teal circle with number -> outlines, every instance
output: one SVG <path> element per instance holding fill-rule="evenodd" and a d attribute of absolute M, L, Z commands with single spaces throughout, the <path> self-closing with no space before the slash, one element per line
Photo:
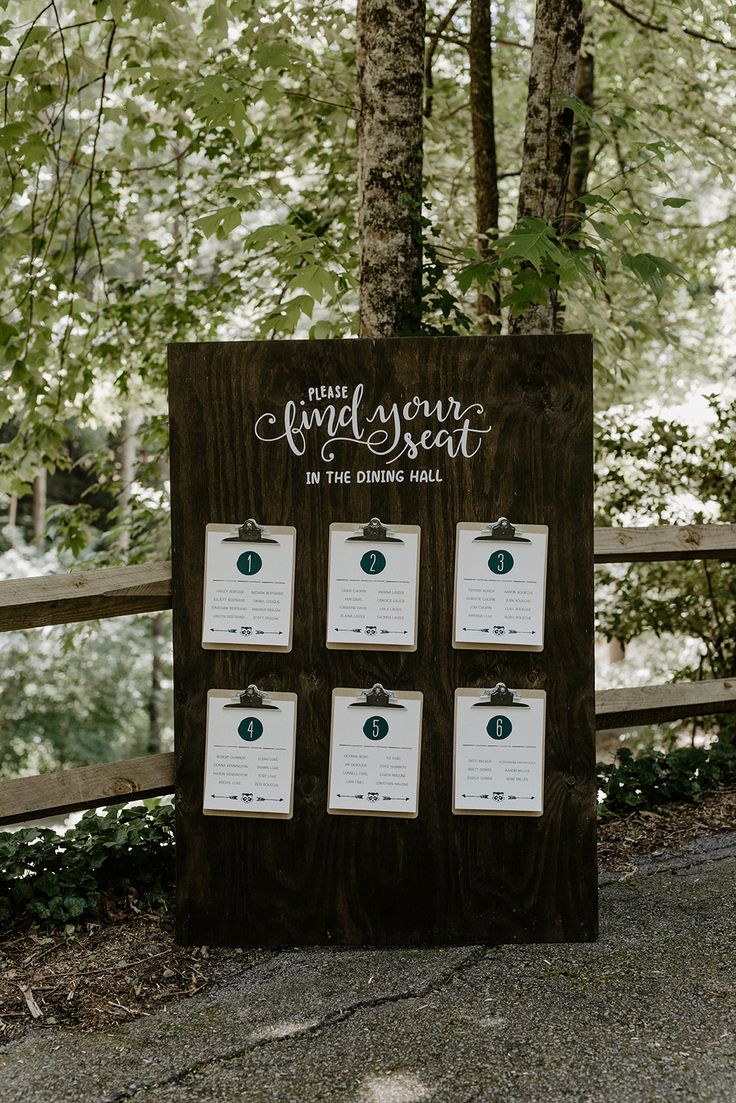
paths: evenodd
<path fill-rule="evenodd" d="M 262 560 L 259 554 L 253 551 L 244 552 L 238 557 L 237 564 L 238 571 L 243 575 L 248 576 L 252 576 L 256 574 L 261 570 L 262 564 Z"/>
<path fill-rule="evenodd" d="M 360 561 L 360 566 L 364 573 L 371 575 L 376 575 L 381 573 L 384 569 L 386 565 L 386 560 L 384 555 L 378 550 L 370 550 L 363 555 Z"/>
<path fill-rule="evenodd" d="M 388 722 L 384 717 L 376 716 L 372 716 L 366 720 L 363 726 L 363 732 L 367 738 L 374 741 L 383 739 L 388 734 L 389 728 Z"/>
<path fill-rule="evenodd" d="M 491 718 L 488 723 L 486 729 L 488 734 L 492 739 L 499 740 L 507 738 L 512 733 L 512 725 L 511 720 L 507 717 L 498 715 Z"/>
<path fill-rule="evenodd" d="M 242 720 L 238 726 L 238 733 L 243 740 L 251 742 L 257 740 L 263 733 L 263 723 L 256 717 L 247 717 Z"/>
<path fill-rule="evenodd" d="M 503 550 L 496 550 L 491 555 L 488 561 L 488 568 L 495 574 L 503 575 L 509 572 L 512 568 L 514 564 L 514 559 L 510 552 Z"/>

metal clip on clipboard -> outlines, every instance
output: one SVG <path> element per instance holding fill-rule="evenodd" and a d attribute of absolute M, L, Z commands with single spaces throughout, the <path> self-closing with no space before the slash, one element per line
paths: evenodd
<path fill-rule="evenodd" d="M 358 707 L 396 709 L 405 709 L 406 706 L 397 701 L 394 693 L 386 690 L 380 683 L 375 683 L 371 690 L 361 692 L 360 696 L 363 698 L 352 702 L 349 707 Z"/>
<path fill-rule="evenodd" d="M 372 517 L 368 523 L 359 527 L 358 531 L 354 535 L 347 537 L 347 541 L 369 541 L 373 543 L 382 542 L 404 543 L 403 539 L 395 534 L 376 517 Z"/>
<path fill-rule="evenodd" d="M 482 691 L 481 700 L 474 703 L 473 707 L 529 708 L 529 705 L 521 701 L 517 694 L 507 688 L 505 684 L 498 682 L 495 687 Z"/>
<path fill-rule="evenodd" d="M 271 544 L 279 545 L 279 541 L 268 534 L 268 529 L 264 526 L 258 524 L 253 518 L 249 518 L 238 528 L 237 533 L 224 537 L 222 542 L 235 542 L 248 543 Z"/>
<path fill-rule="evenodd" d="M 494 523 L 487 524 L 479 535 L 475 537 L 473 542 L 484 541 L 523 542 L 530 543 L 530 539 L 519 534 L 522 532 L 505 517 L 501 517 Z"/>
<path fill-rule="evenodd" d="M 224 709 L 259 709 L 280 711 L 279 706 L 274 703 L 266 692 L 261 692 L 255 684 L 251 684 L 241 693 L 236 695 L 233 700 L 224 705 Z"/>

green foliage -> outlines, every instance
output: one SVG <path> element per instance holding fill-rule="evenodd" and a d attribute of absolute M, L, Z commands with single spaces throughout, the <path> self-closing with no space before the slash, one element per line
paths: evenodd
<path fill-rule="evenodd" d="M 77 824 L 62 836 L 49 829 L 30 828 L 0 833 L 0 919 L 29 919 L 51 925 L 72 923 L 93 918 L 108 902 L 116 907 L 133 905 L 140 910 L 166 904 L 172 891 L 174 875 L 174 805 L 149 800 L 144 806 L 109 808 L 101 814 L 94 810 L 86 812 Z"/>
<path fill-rule="evenodd" d="M 677 418 L 626 410 L 599 415 L 596 438 L 597 508 L 596 523 L 605 525 L 638 524 L 682 524 L 732 520 L 736 513 L 736 399 L 711 395 L 706 428 L 694 433 L 692 426 Z M 735 563 L 703 560 L 694 562 L 642 563 L 601 568 L 598 573 L 597 619 L 600 634 L 626 642 L 648 631 L 659 637 L 683 635 L 697 642 L 697 660 L 679 671 L 680 678 L 730 677 L 736 669 L 736 567 Z M 726 717 L 721 723 L 723 732 L 734 722 Z"/>
<path fill-rule="evenodd" d="M 601 809 L 604 813 L 625 814 L 633 811 L 652 810 L 672 801 L 699 802 L 704 796 L 720 787 L 736 784 L 736 747 L 728 743 L 717 741 L 709 749 L 693 747 L 675 749 L 667 753 L 651 750 L 635 756 L 629 748 L 620 748 L 612 765 L 598 762 L 597 771 Z"/>

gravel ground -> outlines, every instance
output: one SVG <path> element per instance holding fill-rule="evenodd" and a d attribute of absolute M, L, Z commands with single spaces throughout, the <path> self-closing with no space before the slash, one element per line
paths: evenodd
<path fill-rule="evenodd" d="M 187 999 L 176 1000 L 137 1020 L 85 1033 L 39 1023 L 25 1038 L 0 1048 L 0 1103 L 197 1103 L 203 1101 L 384 1103 L 489 1103 L 574 1101 L 580 1103 L 727 1103 L 736 1098 L 736 974 L 734 877 L 736 873 L 736 832 L 713 835 L 680 850 L 664 849 L 635 868 L 605 873 L 601 891 L 601 939 L 595 944 L 393 950 L 300 950 L 210 961 L 210 984 Z"/>

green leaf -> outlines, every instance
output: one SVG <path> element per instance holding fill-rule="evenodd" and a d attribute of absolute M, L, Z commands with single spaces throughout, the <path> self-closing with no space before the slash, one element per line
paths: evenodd
<path fill-rule="evenodd" d="M 634 255 L 623 253 L 622 258 L 623 266 L 633 272 L 642 284 L 651 290 L 659 303 L 669 286 L 669 280 L 678 279 L 688 282 L 682 270 L 664 258 L 647 253 L 641 253 Z"/>
<path fill-rule="evenodd" d="M 556 242 L 555 229 L 542 219 L 530 218 L 523 220 L 507 235 L 498 239 L 496 245 L 501 263 L 515 260 L 530 264 L 540 273 L 546 259 L 558 262 L 561 252 Z"/>
<path fill-rule="evenodd" d="M 216 234 L 221 239 L 228 236 L 240 223 L 242 214 L 232 207 L 226 207 L 194 220 L 194 224 L 207 238 Z"/>
<path fill-rule="evenodd" d="M 679 208 L 692 201 L 690 199 L 678 197 L 668 197 L 663 200 L 663 206 L 675 208 Z"/>

